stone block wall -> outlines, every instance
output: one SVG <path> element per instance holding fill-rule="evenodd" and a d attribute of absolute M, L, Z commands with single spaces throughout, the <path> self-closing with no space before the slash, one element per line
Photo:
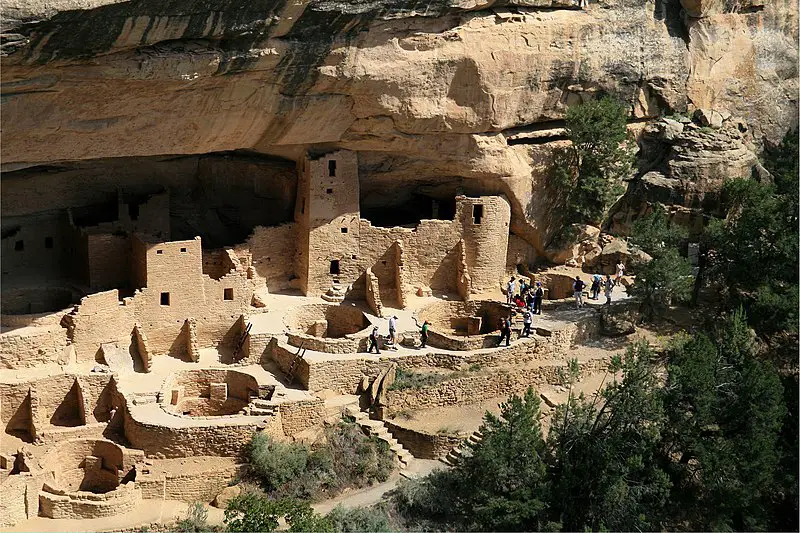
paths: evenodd
<path fill-rule="evenodd" d="M 290 287 L 290 282 L 296 275 L 298 241 L 297 236 L 298 229 L 296 223 L 288 223 L 278 226 L 267 227 L 261 226 L 256 227 L 244 247 L 236 247 L 237 252 L 241 255 L 250 255 L 256 276 L 256 281 L 261 281 L 272 292 Z"/>
<path fill-rule="evenodd" d="M 87 519 L 107 517 L 132 511 L 142 499 L 142 491 L 135 487 L 135 482 L 129 482 L 110 492 L 103 494 L 96 494 L 83 492 L 79 493 L 64 493 L 58 494 L 53 488 L 48 491 L 43 490 L 39 494 L 39 511 L 42 516 L 57 519 Z"/>
<path fill-rule="evenodd" d="M 68 342 L 67 330 L 56 324 L 44 326 L 32 326 L 9 331 L 0 334 L 0 368 L 18 368 L 35 367 L 47 364 L 67 364 L 69 355 L 66 350 Z"/>
<path fill-rule="evenodd" d="M 298 402 L 284 403 L 280 405 L 280 411 L 283 433 L 287 436 L 292 436 L 314 426 L 321 426 L 325 416 L 324 401 L 318 398 Z"/>
<path fill-rule="evenodd" d="M 417 458 L 430 459 L 435 459 L 445 456 L 454 447 L 460 444 L 465 438 L 451 435 L 444 435 L 436 434 L 406 427 L 400 422 L 396 420 L 384 420 L 384 423 L 394 438 L 395 438 Z"/>

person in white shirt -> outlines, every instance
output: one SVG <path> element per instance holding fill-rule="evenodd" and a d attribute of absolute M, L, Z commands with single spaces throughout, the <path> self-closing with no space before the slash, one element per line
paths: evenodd
<path fill-rule="evenodd" d="M 389 320 L 389 336 L 391 344 L 394 345 L 396 344 L 396 336 L 397 316 L 393 316 Z"/>
<path fill-rule="evenodd" d="M 621 260 L 616 266 L 616 283 L 618 284 L 622 278 L 624 274 L 625 269 L 625 265 L 624 265 Z"/>
<path fill-rule="evenodd" d="M 507 289 L 507 303 L 512 305 L 513 300 L 516 290 L 516 281 L 515 277 L 511 277 L 510 281 L 508 282 Z"/>

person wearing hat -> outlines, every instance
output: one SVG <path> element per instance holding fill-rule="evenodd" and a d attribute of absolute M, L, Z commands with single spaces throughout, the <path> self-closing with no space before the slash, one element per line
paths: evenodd
<path fill-rule="evenodd" d="M 369 338 L 370 344 L 368 349 L 368 353 L 372 353 L 373 346 L 375 349 L 377 354 L 381 354 L 378 345 L 378 328 L 379 327 L 375 326 L 370 334 Z"/>
<path fill-rule="evenodd" d="M 544 292 L 541 282 L 536 282 L 536 289 L 533 296 L 533 314 L 541 314 L 543 296 Z"/>
<path fill-rule="evenodd" d="M 389 322 L 388 326 L 389 330 L 389 338 L 392 345 L 396 345 L 396 333 L 397 317 L 398 316 L 394 315 L 389 318 Z"/>

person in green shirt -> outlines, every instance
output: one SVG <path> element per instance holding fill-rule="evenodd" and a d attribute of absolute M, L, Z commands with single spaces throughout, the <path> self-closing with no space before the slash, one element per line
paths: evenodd
<path fill-rule="evenodd" d="M 420 348 L 425 348 L 428 338 L 429 323 L 426 319 L 421 327 L 421 344 Z"/>

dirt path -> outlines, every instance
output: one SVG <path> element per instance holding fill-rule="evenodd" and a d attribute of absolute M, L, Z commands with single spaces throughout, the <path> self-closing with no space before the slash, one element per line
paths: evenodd
<path fill-rule="evenodd" d="M 396 472 L 385 482 L 368 488 L 346 492 L 335 498 L 311 505 L 318 514 L 326 514 L 339 505 L 346 508 L 363 507 L 373 505 L 379 502 L 385 494 L 394 489 L 404 477 L 400 473 Z M 435 460 L 415 459 L 404 473 L 410 477 L 422 477 L 437 468 L 445 467 L 441 462 Z"/>

